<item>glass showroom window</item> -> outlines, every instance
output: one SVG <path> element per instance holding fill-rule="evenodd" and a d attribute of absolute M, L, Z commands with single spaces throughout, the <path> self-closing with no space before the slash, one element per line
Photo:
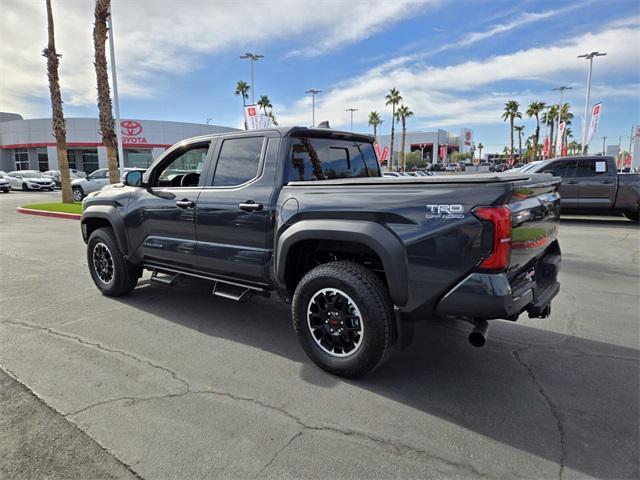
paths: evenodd
<path fill-rule="evenodd" d="M 83 159 L 83 170 L 88 174 L 93 172 L 99 168 L 97 149 L 93 151 L 84 151 L 82 155 Z"/>
<path fill-rule="evenodd" d="M 49 167 L 48 156 L 46 148 L 37 148 L 36 151 L 37 151 L 38 163 L 38 169 L 42 172 L 49 170 Z"/>
<path fill-rule="evenodd" d="M 145 169 L 149 167 L 153 161 L 151 150 L 145 149 L 126 149 L 125 152 L 126 161 L 125 166 L 133 168 L 140 168 Z"/>
<path fill-rule="evenodd" d="M 14 158 L 15 162 L 16 170 L 29 170 L 29 165 L 28 152 L 26 148 L 18 148 L 20 149 L 15 149 L 14 154 Z"/>

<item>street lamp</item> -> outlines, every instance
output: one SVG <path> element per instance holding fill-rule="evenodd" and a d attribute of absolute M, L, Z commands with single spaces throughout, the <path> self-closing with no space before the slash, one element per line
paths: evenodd
<path fill-rule="evenodd" d="M 560 93 L 560 100 L 558 112 L 558 122 L 556 134 L 559 134 L 559 126 L 562 120 L 563 98 L 563 94 L 564 90 L 571 89 L 572 89 L 572 87 L 561 85 L 562 86 L 552 89 L 554 91 L 559 91 Z M 561 138 L 561 149 L 564 142 L 564 138 Z"/>
<path fill-rule="evenodd" d="M 315 127 L 315 96 L 323 91 L 315 89 L 314 89 L 310 89 L 304 92 L 312 95 L 312 127 Z"/>
<path fill-rule="evenodd" d="M 589 66 L 587 82 L 587 87 L 585 103 L 584 112 L 583 122 L 582 141 L 582 154 L 584 155 L 586 151 L 586 147 L 587 125 L 587 119 L 590 93 L 592 72 L 593 61 L 593 57 L 604 56 L 607 54 L 603 52 L 594 51 L 582 55 L 578 55 L 577 58 L 584 58 L 589 60 Z"/>
<path fill-rule="evenodd" d="M 351 126 L 351 132 L 353 132 L 353 116 L 354 112 L 358 111 L 360 109 L 354 108 L 350 108 L 345 110 L 346 111 L 350 112 Z"/>
<path fill-rule="evenodd" d="M 109 15 L 107 19 L 108 23 L 109 37 L 110 56 L 112 75 L 112 85 L 114 98 L 115 122 L 117 145 L 120 181 L 124 182 L 125 167 L 124 162 L 124 156 L 122 134 L 120 111 L 118 87 L 116 71 L 116 64 L 112 18 L 113 14 L 111 6 L 109 10 Z"/>
<path fill-rule="evenodd" d="M 239 57 L 242 59 L 249 59 L 251 64 L 251 86 L 252 104 L 255 105 L 255 94 L 254 71 L 254 63 L 260 59 L 265 57 L 260 54 L 256 54 L 247 52 Z"/>

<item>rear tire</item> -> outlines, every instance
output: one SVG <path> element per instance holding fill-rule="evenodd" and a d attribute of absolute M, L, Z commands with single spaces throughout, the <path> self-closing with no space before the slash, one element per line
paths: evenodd
<path fill-rule="evenodd" d="M 307 273 L 298 284 L 293 297 L 292 307 L 293 325 L 299 341 L 309 358 L 321 368 L 330 373 L 345 377 L 356 377 L 361 376 L 381 366 L 387 359 L 392 351 L 394 334 L 394 318 L 393 305 L 386 286 L 375 274 L 362 265 L 346 261 L 337 261 L 318 266 Z"/>
<path fill-rule="evenodd" d="M 87 258 L 90 274 L 97 288 L 106 296 L 118 297 L 128 295 L 135 287 L 142 272 L 142 268 L 127 261 L 120 250 L 111 228 L 100 228 L 92 232 L 88 242 L 87 251 Z"/>

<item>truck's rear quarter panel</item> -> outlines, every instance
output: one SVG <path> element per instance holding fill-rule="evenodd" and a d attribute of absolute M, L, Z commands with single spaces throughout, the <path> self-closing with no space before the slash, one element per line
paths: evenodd
<path fill-rule="evenodd" d="M 538 175 L 538 181 L 532 181 L 527 177 L 514 177 L 513 183 L 502 177 L 496 181 L 459 181 L 454 178 L 448 180 L 407 181 L 403 182 L 396 179 L 382 179 L 355 181 L 312 182 L 287 186 L 282 190 L 279 201 L 280 205 L 292 197 L 297 200 L 298 212 L 277 227 L 280 232 L 295 222 L 307 219 L 333 219 L 340 218 L 379 222 L 394 234 L 405 247 L 406 257 L 396 259 L 406 264 L 409 290 L 408 302 L 400 308 L 410 317 L 417 319 L 431 317 L 438 300 L 477 267 L 487 246 L 483 246 L 482 223 L 472 212 L 474 207 L 509 204 L 519 221 L 513 230 L 519 241 L 513 255 L 515 275 L 534 258 L 542 254 L 557 237 L 556 211 L 559 207 L 558 182 L 552 182 L 550 175 Z"/>

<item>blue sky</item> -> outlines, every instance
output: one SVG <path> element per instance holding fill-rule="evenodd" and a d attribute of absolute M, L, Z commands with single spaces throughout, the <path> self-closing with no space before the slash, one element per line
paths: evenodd
<path fill-rule="evenodd" d="M 640 121 L 640 3 L 636 0 L 556 2 L 522 1 L 377 0 L 344 2 L 329 0 L 310 2 L 279 0 L 238 3 L 223 1 L 114 1 L 114 25 L 122 95 L 121 106 L 123 117 L 198 122 L 212 118 L 212 123 L 236 127 L 241 123 L 241 99 L 232 95 L 238 79 L 249 80 L 249 63 L 238 58 L 244 51 L 256 51 L 266 56 L 256 64 L 256 95 L 268 94 L 281 124 L 310 124 L 310 99 L 303 92 L 311 87 L 323 90 L 318 98 L 316 118 L 340 128 L 348 128 L 348 107 L 360 108 L 355 117 L 355 130 L 370 131 L 365 118 L 373 108 L 384 116 L 383 134 L 391 128 L 390 109 L 383 104 L 388 88 L 397 87 L 414 113 L 408 128 L 413 130 L 443 128 L 455 131 L 469 126 L 488 151 L 499 151 L 508 141 L 508 127 L 499 119 L 502 106 L 507 99 L 519 100 L 523 108 L 532 101 L 558 102 L 553 88 L 561 84 L 572 86 L 566 98 L 576 116 L 571 130 L 579 141 L 588 62 L 574 57 L 595 48 L 609 53 L 595 62 L 591 103 L 602 100 L 604 107 L 598 136 L 609 136 L 607 143 L 627 143 L 631 126 Z M 43 2 L 9 0 L 7 13 L 0 21 L 0 108 L 33 117 L 49 116 L 44 60 L 39 54 L 46 39 Z M 91 2 L 54 0 L 61 65 L 61 77 L 66 116 L 96 116 L 93 68 L 91 62 Z M 523 118 L 526 136 L 532 134 L 535 126 L 531 119 Z"/>

